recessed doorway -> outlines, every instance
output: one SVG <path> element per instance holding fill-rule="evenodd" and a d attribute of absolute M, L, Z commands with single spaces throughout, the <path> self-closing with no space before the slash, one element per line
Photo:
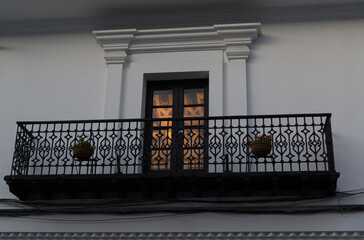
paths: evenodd
<path fill-rule="evenodd" d="M 145 171 L 168 171 L 177 172 L 193 170 L 205 171 L 206 167 L 206 143 L 205 139 L 206 135 L 206 126 L 207 122 L 203 118 L 208 116 L 208 79 L 198 79 L 194 80 L 154 81 L 147 82 L 146 117 L 154 120 L 147 122 L 146 145 L 146 149 L 148 158 L 148 163 Z"/>

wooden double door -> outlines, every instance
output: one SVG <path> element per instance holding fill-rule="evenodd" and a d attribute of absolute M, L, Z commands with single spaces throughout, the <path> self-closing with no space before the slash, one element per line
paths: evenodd
<path fill-rule="evenodd" d="M 144 171 L 152 172 L 155 171 L 169 171 L 173 172 L 192 171 L 202 171 L 206 170 L 206 156 L 207 152 L 206 139 L 206 120 L 202 117 L 207 117 L 208 109 L 208 103 L 207 99 L 208 93 L 208 81 L 200 79 L 184 81 L 184 80 L 149 82 L 147 86 L 146 118 L 153 118 L 153 121 L 147 121 L 147 139 L 146 143 L 147 159 L 148 163 Z"/>

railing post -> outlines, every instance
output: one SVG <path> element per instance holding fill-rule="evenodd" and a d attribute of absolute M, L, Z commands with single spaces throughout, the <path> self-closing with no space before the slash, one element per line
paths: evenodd
<path fill-rule="evenodd" d="M 325 134 L 326 142 L 328 157 L 328 161 L 329 171 L 334 172 L 335 170 L 334 154 L 333 143 L 332 133 L 331 124 L 331 114 L 327 116 L 325 123 Z"/>
<path fill-rule="evenodd" d="M 15 143 L 15 147 L 12 165 L 11 172 L 12 175 L 15 171 L 18 174 L 23 175 L 21 174 L 27 175 L 27 173 L 29 165 L 31 146 L 32 141 L 34 137 L 31 132 L 22 125 L 22 123 L 17 123 L 18 127 L 17 129 L 17 133 Z"/>

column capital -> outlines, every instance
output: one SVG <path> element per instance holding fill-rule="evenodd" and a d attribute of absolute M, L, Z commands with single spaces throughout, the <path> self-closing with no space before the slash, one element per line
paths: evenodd
<path fill-rule="evenodd" d="M 127 56 L 127 50 L 129 49 L 129 45 L 134 37 L 134 35 L 137 30 L 135 29 L 125 29 L 121 30 L 98 30 L 91 32 L 96 35 L 96 39 L 105 52 L 105 60 L 107 64 L 124 64 L 126 60 Z"/>
<path fill-rule="evenodd" d="M 245 23 L 243 24 L 227 24 L 213 25 L 219 35 L 219 36 L 223 38 L 226 46 L 226 55 L 229 60 L 240 59 L 248 59 L 250 51 L 250 47 L 253 41 L 257 39 L 261 34 L 261 23 Z"/>

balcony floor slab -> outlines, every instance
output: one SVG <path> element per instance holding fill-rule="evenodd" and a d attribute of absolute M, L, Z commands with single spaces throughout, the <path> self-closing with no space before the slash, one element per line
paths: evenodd
<path fill-rule="evenodd" d="M 130 175 L 121 174 L 101 175 L 94 175 L 30 176 L 7 176 L 4 178 L 8 185 L 11 192 L 22 200 L 42 200 L 65 199 L 129 199 L 133 200 L 172 199 L 194 197 L 202 198 L 207 197 L 232 197 L 255 196 L 292 196 L 325 197 L 334 195 L 336 190 L 337 180 L 340 174 L 336 172 L 292 172 L 290 173 L 246 173 L 182 174 L 172 174 L 158 175 L 154 174 Z"/>

